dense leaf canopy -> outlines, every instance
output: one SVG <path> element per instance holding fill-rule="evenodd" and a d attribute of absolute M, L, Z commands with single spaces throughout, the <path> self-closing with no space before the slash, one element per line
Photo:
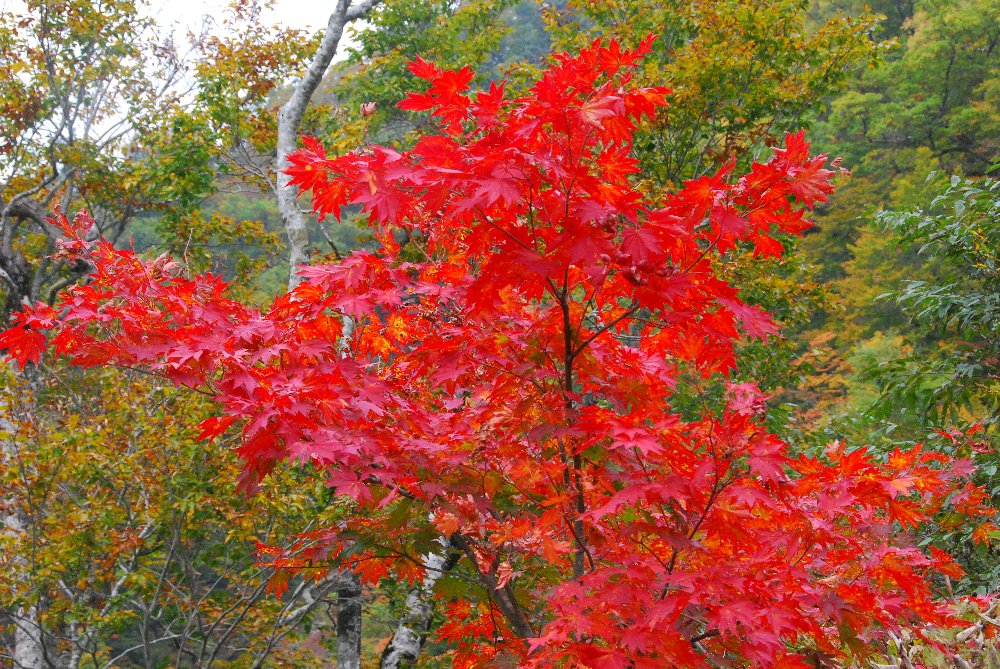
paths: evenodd
<path fill-rule="evenodd" d="M 330 158 L 315 140 L 293 156 L 290 173 L 320 215 L 338 216 L 345 205 L 362 207 L 380 248 L 356 253 L 335 264 L 301 268 L 305 281 L 263 311 L 227 299 L 223 282 L 210 275 L 189 277 L 167 256 L 148 261 L 102 240 L 86 241 L 89 217 L 55 220 L 65 233 L 61 254 L 94 263 L 90 283 L 69 289 L 56 306 L 34 305 L 0 341 L 23 364 L 38 360 L 48 346 L 78 364 L 138 367 L 212 394 L 223 414 L 202 424 L 204 438 L 238 426 L 247 487 L 253 487 L 281 460 L 301 460 L 324 472 L 337 494 L 354 500 L 363 510 L 337 527 L 315 532 L 313 560 L 338 555 L 368 579 L 421 576 L 420 555 L 448 547 L 471 584 L 460 603 L 450 606 L 439 636 L 463 645 L 455 664 L 480 667 L 485 658 L 506 654 L 526 666 L 660 667 L 732 663 L 750 666 L 814 667 L 820 656 L 841 656 L 917 620 L 950 625 L 950 610 L 931 595 L 931 573 L 961 574 L 948 555 L 933 548 L 928 555 L 899 534 L 941 511 L 979 515 L 983 492 L 966 481 L 971 465 L 916 448 L 893 452 L 885 463 L 836 443 L 818 458 L 797 455 L 761 425 L 765 397 L 752 383 L 729 383 L 724 408 L 684 419 L 670 409 L 676 383 L 731 373 L 739 340 L 774 336 L 774 323 L 717 274 L 715 260 L 738 244 L 764 257 L 782 253 L 776 233 L 799 233 L 808 226 L 805 210 L 831 193 L 829 160 L 812 156 L 802 134 L 789 134 L 771 158 L 738 175 L 731 166 L 689 182 L 662 201 L 651 201 L 630 179 L 639 164 L 629 154 L 635 127 L 666 104 L 667 89 L 633 84 L 632 71 L 651 45 L 649 38 L 633 51 L 596 42 L 576 56 L 560 55 L 526 96 L 507 101 L 502 86 L 469 92 L 470 70 L 447 71 L 419 59 L 409 67 L 430 85 L 400 105 L 440 118 L 441 130 L 404 152 L 377 146 Z"/>

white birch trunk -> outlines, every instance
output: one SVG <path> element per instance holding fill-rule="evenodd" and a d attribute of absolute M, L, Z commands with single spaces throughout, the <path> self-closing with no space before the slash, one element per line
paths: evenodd
<path fill-rule="evenodd" d="M 13 643 L 10 653 L 15 669 L 43 669 L 45 660 L 43 632 L 38 620 L 38 611 L 33 603 L 13 613 L 12 617 L 15 624 Z M 8 385 L 0 394 L 0 456 L 4 466 L 11 466 L 16 458 L 16 421 L 9 392 L 13 390 Z M 3 532 L 12 536 L 26 536 L 29 531 L 28 521 L 17 498 L 9 497 L 5 501 L 9 512 L 2 517 Z M 15 573 L 20 572 L 19 576 L 22 580 L 28 578 L 26 561 L 23 555 L 15 555 L 11 561 Z M 13 376 L 17 373 L 10 368 L 0 371 L 0 380 L 4 380 L 2 374 Z"/>
<path fill-rule="evenodd" d="M 362 606 L 362 588 L 359 576 L 352 572 L 346 571 L 341 574 L 342 584 L 338 590 L 337 639 L 337 669 L 361 669 Z"/>
<path fill-rule="evenodd" d="M 291 97 L 279 110 L 276 149 L 277 188 L 276 193 L 279 210 L 289 243 L 289 272 L 288 285 L 289 291 L 301 282 L 296 269 L 308 261 L 308 221 L 296 201 L 296 191 L 289 186 L 291 179 L 284 171 L 289 165 L 288 156 L 296 149 L 301 121 L 313 95 L 318 87 L 335 55 L 347 23 L 365 17 L 380 0 L 364 0 L 353 7 L 350 0 L 337 0 L 319 47 L 302 78 L 295 84 Z M 337 669 L 360 669 L 361 651 L 361 584 L 355 574 L 345 573 L 341 575 L 348 581 L 339 589 L 337 624 Z"/>
<path fill-rule="evenodd" d="M 295 189 L 289 187 L 290 177 L 283 172 L 289 165 L 288 156 L 295 150 L 301 122 L 307 107 L 335 55 L 347 23 L 365 17 L 380 0 L 365 0 L 352 7 L 350 0 L 337 0 L 336 8 L 329 18 L 326 30 L 319 47 L 302 78 L 297 82 L 289 99 L 279 110 L 276 149 L 277 171 L 277 197 L 279 210 L 289 242 L 289 290 L 300 282 L 295 269 L 308 261 L 308 221 L 297 205 Z"/>
<path fill-rule="evenodd" d="M 420 655 L 434 610 L 433 603 L 433 590 L 436 583 L 446 570 L 447 560 L 443 552 L 426 554 L 423 559 L 425 575 L 420 586 L 412 588 L 406 599 L 403 615 L 392 638 L 381 655 L 381 669 L 405 669 L 414 666 Z"/>

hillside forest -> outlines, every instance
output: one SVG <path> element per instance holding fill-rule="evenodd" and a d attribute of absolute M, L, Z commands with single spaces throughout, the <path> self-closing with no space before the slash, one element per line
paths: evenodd
<path fill-rule="evenodd" d="M 757 667 L 1000 668 L 1000 531 L 994 518 L 1000 473 L 1000 0 L 330 0 L 315 10 L 326 27 L 313 32 L 268 22 L 267 0 L 236 0 L 192 31 L 158 22 L 147 0 L 30 0 L 0 3 L 0 604 L 0 669 L 336 669 Z"/>

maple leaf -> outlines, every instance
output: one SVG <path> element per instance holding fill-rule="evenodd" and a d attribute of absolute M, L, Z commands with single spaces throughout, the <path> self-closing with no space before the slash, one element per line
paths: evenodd
<path fill-rule="evenodd" d="M 778 333 L 778 329 L 767 312 L 755 305 L 749 305 L 738 300 L 719 295 L 716 300 L 732 312 L 735 316 L 739 318 L 743 329 L 750 337 L 759 338 L 765 340 L 771 335 Z"/>
<path fill-rule="evenodd" d="M 836 172 L 822 168 L 827 163 L 827 155 L 823 155 L 813 158 L 809 154 L 809 144 L 805 139 L 804 130 L 796 133 L 788 133 L 785 137 L 784 148 L 775 149 L 776 163 L 786 168 L 791 191 L 807 206 L 811 207 L 816 201 L 825 202 L 829 193 L 834 191 L 830 179 Z"/>
<path fill-rule="evenodd" d="M 763 394 L 755 383 L 749 382 L 736 383 L 727 381 L 726 385 L 727 403 L 729 410 L 739 415 L 752 416 L 766 412 L 768 397 Z"/>
<path fill-rule="evenodd" d="M 152 260 L 84 236 L 83 224 L 66 225 L 66 248 L 97 268 L 91 282 L 69 288 L 56 309 L 35 304 L 0 339 L 21 364 L 38 360 L 50 335 L 55 351 L 83 364 L 115 364 L 143 369 L 210 393 L 222 415 L 200 424 L 205 439 L 238 432 L 244 489 L 252 489 L 282 460 L 310 463 L 350 511 L 316 543 L 333 553 L 347 537 L 360 540 L 340 557 L 367 580 L 420 578 L 420 569 L 409 556 L 439 549 L 442 534 L 460 555 L 469 590 L 446 608 L 438 637 L 457 643 L 456 665 L 482 666 L 502 651 L 523 667 L 803 666 L 794 649 L 806 638 L 831 655 L 848 643 L 858 652 L 917 620 L 946 624 L 949 605 L 936 601 L 924 576 L 929 566 L 958 573 L 944 555 L 925 556 L 899 535 L 944 508 L 981 519 L 986 494 L 970 482 L 971 464 L 915 449 L 878 462 L 863 449 L 834 445 L 821 457 L 789 457 L 786 446 L 765 424 L 766 398 L 753 383 L 728 381 L 725 410 L 682 411 L 676 405 L 681 376 L 716 381 L 736 368 L 741 338 L 774 336 L 778 327 L 760 307 L 744 304 L 724 277 L 725 250 L 745 241 L 763 255 L 784 252 L 772 233 L 804 230 L 803 211 L 832 191 L 824 156 L 812 157 L 803 134 L 788 135 L 773 157 L 740 175 L 734 162 L 655 201 L 633 181 L 638 164 L 629 153 L 637 121 L 665 104 L 665 90 L 636 87 L 632 70 L 653 44 L 649 37 L 635 50 L 598 42 L 576 54 L 558 54 L 527 94 L 508 101 L 501 85 L 470 95 L 471 70 L 448 71 L 418 57 L 409 68 L 428 85 L 399 106 L 440 118 L 441 130 L 406 151 L 374 146 L 333 158 L 313 139 L 292 156 L 288 173 L 322 216 L 356 205 L 368 212 L 374 247 L 327 265 L 301 268 L 302 283 L 263 311 L 229 300 L 218 277 L 176 277 L 168 257 Z M 274 590 L 288 587 L 276 574 Z"/>
<path fill-rule="evenodd" d="M 758 476 L 765 482 L 778 483 L 786 480 L 786 467 L 788 460 L 786 453 L 786 445 L 778 439 L 768 438 L 762 435 L 751 448 L 751 452 L 748 458 L 748 464 L 750 471 Z"/>
<path fill-rule="evenodd" d="M 310 137 L 303 137 L 305 148 L 292 152 L 288 158 L 290 165 L 285 171 L 291 177 L 290 186 L 299 186 L 302 190 L 315 192 L 326 185 L 329 181 L 324 164 L 326 156 L 325 151 L 320 143 Z"/>
<path fill-rule="evenodd" d="M 38 364 L 42 355 L 48 347 L 48 340 L 45 335 L 22 326 L 16 326 L 8 329 L 0 334 L 0 350 L 5 350 L 6 354 L 14 358 L 21 370 L 30 362 Z"/>
<path fill-rule="evenodd" d="M 504 91 L 504 83 L 491 82 L 489 89 L 486 91 L 481 91 L 477 94 L 475 103 L 471 106 L 472 112 L 480 126 L 486 125 L 495 120 L 499 111 L 505 100 Z"/>
<path fill-rule="evenodd" d="M 462 520 L 453 514 L 445 512 L 436 515 L 434 521 L 435 527 L 437 527 L 445 537 L 449 537 L 457 532 L 462 525 Z"/>
<path fill-rule="evenodd" d="M 602 120 L 616 115 L 623 106 L 621 99 L 619 97 L 610 95 L 603 95 L 602 97 L 589 99 L 581 106 L 579 111 L 582 122 L 587 125 L 600 129 L 602 128 Z"/>
<path fill-rule="evenodd" d="M 441 117 L 446 132 L 457 135 L 461 130 L 461 123 L 468 117 L 469 99 L 459 93 L 466 90 L 475 74 L 468 67 L 455 71 L 444 70 L 418 56 L 408 67 L 413 74 L 430 82 L 431 86 L 425 94 L 411 93 L 397 105 L 400 109 L 412 111 L 423 111 L 432 110 L 432 115 Z"/>
<path fill-rule="evenodd" d="M 989 545 L 993 539 L 997 537 L 1000 532 L 997 527 L 993 522 L 988 521 L 978 524 L 971 534 L 972 541 L 976 544 L 982 544 Z"/>
<path fill-rule="evenodd" d="M 960 567 L 950 555 L 934 546 L 930 546 L 929 548 L 933 561 L 935 569 L 942 574 L 957 579 L 961 579 L 965 574 L 964 570 Z"/>
<path fill-rule="evenodd" d="M 206 419 L 199 424 L 200 432 L 197 438 L 200 441 L 213 441 L 238 419 L 234 416 L 222 416 L 220 417 L 211 417 Z"/>
<path fill-rule="evenodd" d="M 718 233 L 724 236 L 737 239 L 743 236 L 744 232 L 749 229 L 750 224 L 747 219 L 739 215 L 736 211 L 729 207 L 713 209 L 711 218 L 717 229 Z"/>

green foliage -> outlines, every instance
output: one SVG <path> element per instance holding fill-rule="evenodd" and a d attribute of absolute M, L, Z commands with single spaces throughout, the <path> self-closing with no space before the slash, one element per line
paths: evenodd
<path fill-rule="evenodd" d="M 320 124 L 317 136 L 325 139 L 330 150 L 349 150 L 369 141 L 383 143 L 400 140 L 409 132 L 428 132 L 431 126 L 413 126 L 414 119 L 400 113 L 395 107 L 414 87 L 416 79 L 405 67 L 418 56 L 444 67 L 456 69 L 467 66 L 480 71 L 496 50 L 504 33 L 501 16 L 514 0 L 476 0 L 458 3 L 448 0 L 389 0 L 377 6 L 370 16 L 366 27 L 356 32 L 349 57 L 341 67 L 340 78 L 333 90 L 346 114 L 340 117 L 336 126 L 322 129 L 322 117 L 311 122 Z M 361 118 L 360 105 L 375 102 L 375 115 L 369 118 Z M 479 83 L 487 82 L 487 72 L 479 72 Z"/>
<path fill-rule="evenodd" d="M 14 10 L 0 10 L 0 106 L 0 236 L 5 241 L 0 247 L 0 289 L 7 304 L 0 317 L 21 300 L 45 299 L 51 288 L 73 280 L 80 271 L 62 263 L 42 261 L 41 257 L 53 251 L 53 234 L 43 221 L 55 205 L 65 208 L 87 206 L 98 213 L 99 226 L 111 238 L 120 235 L 127 219 L 159 199 L 155 183 L 141 176 L 156 133 L 139 134 L 138 127 L 158 127 L 173 102 L 170 93 L 178 73 L 172 49 L 156 37 L 150 21 L 138 16 L 138 4 L 129 0 L 106 0 L 84 3 L 33 0 Z"/>
<path fill-rule="evenodd" d="M 994 16 L 1000 15 L 999 0 L 917 0 L 913 2 L 883 2 L 877 9 L 888 15 L 888 32 L 898 38 L 898 47 L 890 52 L 881 66 L 869 69 L 853 80 L 849 90 L 829 101 L 828 112 L 817 126 L 817 142 L 835 155 L 840 155 L 854 176 L 831 205 L 818 211 L 819 233 L 808 238 L 803 246 L 821 267 L 824 279 L 844 276 L 842 265 L 852 257 L 848 246 L 857 240 L 863 222 L 880 208 L 906 208 L 925 204 L 923 181 L 927 174 L 938 169 L 972 176 L 984 174 L 1000 148 L 1000 60 L 996 53 L 998 35 Z M 836 3 L 848 11 L 861 11 L 864 5 L 858 0 Z M 832 13 L 837 7 L 821 2 L 825 12 Z M 878 323 L 873 329 L 885 329 L 889 324 Z"/>
<path fill-rule="evenodd" d="M 0 467 L 4 514 L 18 513 L 31 521 L 29 532 L 0 534 L 0 610 L 9 612 L 29 603 L 37 606 L 47 648 L 54 654 L 82 653 L 91 667 L 205 666 L 209 659 L 246 661 L 272 654 L 275 661 L 292 661 L 297 653 L 292 646 L 273 645 L 273 633 L 287 633 L 310 616 L 320 617 L 316 606 L 306 606 L 304 618 L 288 615 L 293 598 L 284 602 L 264 594 L 270 570 L 258 567 L 253 541 L 284 542 L 323 509 L 316 506 L 317 490 L 289 471 L 271 478 L 260 494 L 250 498 L 235 489 L 240 467 L 234 450 L 200 444 L 189 420 L 209 415 L 205 397 L 182 392 L 138 374 L 112 370 L 83 372 L 61 368 L 48 370 L 31 388 L 12 374 L 5 372 Z M 326 597 L 321 587 L 310 594 Z M 5 619 L 0 634 L 9 633 Z"/>
<path fill-rule="evenodd" d="M 944 182 L 938 178 L 934 185 L 942 190 L 928 209 L 905 212 L 884 212 L 878 219 L 896 237 L 902 246 L 917 250 L 926 264 L 935 267 L 936 281 L 910 280 L 890 295 L 908 317 L 911 338 L 923 344 L 912 356 L 880 364 L 873 372 L 881 384 L 884 393 L 877 406 L 883 413 L 896 406 L 911 407 L 933 426 L 974 420 L 991 426 L 1000 420 L 1000 340 L 997 336 L 997 324 L 1000 320 L 1000 216 L 1000 181 L 989 177 L 975 182 L 955 176 Z"/>
<path fill-rule="evenodd" d="M 505 29 L 503 37 L 492 55 L 484 73 L 492 80 L 501 80 L 510 75 L 513 80 L 517 80 L 517 70 L 525 67 L 532 68 L 543 63 L 551 48 L 551 38 L 547 31 L 539 4 L 533 0 L 520 0 L 505 10 L 501 16 Z M 564 5 L 564 0 L 551 4 Z"/>
<path fill-rule="evenodd" d="M 74 281 L 87 269 L 44 258 L 54 252 L 58 231 L 44 221 L 56 206 L 68 212 L 85 208 L 94 213 L 100 232 L 120 244 L 129 244 L 132 231 L 140 232 L 140 247 L 182 255 L 196 271 L 209 269 L 231 277 L 257 277 L 276 250 L 277 237 L 258 223 L 202 210 L 206 200 L 220 187 L 220 177 L 251 165 L 260 186 L 261 166 L 256 147 L 265 142 L 271 116 L 268 99 L 280 81 L 297 67 L 314 44 L 294 31 L 273 30 L 259 25 L 259 6 L 254 2 L 237 3 L 227 29 L 242 29 L 239 43 L 206 36 L 194 72 L 195 96 L 188 95 L 181 80 L 188 64 L 169 37 L 158 33 L 143 2 L 104 0 L 97 2 L 34 0 L 17 11 L 0 11 L 0 72 L 10 76 L 0 84 L 0 224 L 4 241 L 0 248 L 0 291 L 9 309 L 22 301 L 51 300 L 59 289 Z M 208 248 L 220 250 L 209 258 Z"/>
<path fill-rule="evenodd" d="M 923 440 L 931 430 L 977 422 L 993 426 L 1000 406 L 1000 386 L 996 384 L 998 345 L 995 322 L 1000 313 L 1000 284 L 994 272 L 1000 241 L 997 225 L 997 179 L 972 180 L 937 176 L 928 181 L 928 189 L 940 192 L 926 206 L 903 212 L 887 211 L 876 215 L 882 231 L 865 226 L 851 248 L 852 258 L 844 264 L 845 276 L 836 283 L 847 315 L 835 315 L 824 325 L 836 335 L 834 357 L 842 357 L 841 367 L 827 369 L 827 377 L 839 375 L 842 381 L 816 401 L 823 406 L 827 435 L 878 444 Z"/>
<path fill-rule="evenodd" d="M 261 17 L 265 4 L 258 0 L 233 0 L 221 27 L 226 36 L 210 35 L 199 44 L 199 54 L 195 69 L 197 85 L 197 108 L 209 132 L 201 135 L 212 138 L 219 153 L 227 159 L 227 167 L 245 173 L 257 156 L 270 154 L 274 148 L 276 129 L 275 102 L 282 85 L 292 77 L 302 74 L 308 59 L 318 46 L 321 34 L 308 35 L 306 31 L 273 26 L 262 22 Z M 259 174 L 244 174 L 257 177 L 259 186 L 266 187 Z"/>
<path fill-rule="evenodd" d="M 818 208 L 817 228 L 802 241 L 803 252 L 819 269 L 818 278 L 830 281 L 837 299 L 836 307 L 817 314 L 803 339 L 815 340 L 824 330 L 829 333 L 820 356 L 827 378 L 814 384 L 823 390 L 808 399 L 815 419 L 825 413 L 823 434 L 879 443 L 922 438 L 932 426 L 947 421 L 935 402 L 948 397 L 947 419 L 969 418 L 968 409 L 958 410 L 964 391 L 948 380 L 955 368 L 932 374 L 932 367 L 956 352 L 955 334 L 913 325 L 904 303 L 878 297 L 898 290 L 902 284 L 939 286 L 953 281 L 956 269 L 934 254 L 919 253 L 921 244 L 907 242 L 904 235 L 888 234 L 874 219 L 882 209 L 934 211 L 925 175 L 940 170 L 975 176 L 989 172 L 989 160 L 997 153 L 1000 117 L 994 91 L 1000 76 L 995 50 L 998 35 L 994 19 L 1000 9 L 996 0 L 887 0 L 874 3 L 873 10 L 886 16 L 878 34 L 890 37 L 895 46 L 881 65 L 856 75 L 847 91 L 829 100 L 827 112 L 817 125 L 817 143 L 835 155 L 841 155 L 853 174 L 830 203 Z M 895 403 L 885 398 L 876 414 L 865 413 L 862 399 L 882 396 L 874 379 L 858 373 L 875 360 L 861 352 L 885 354 L 878 362 L 897 359 L 892 349 L 920 364 L 924 372 L 911 377 L 915 365 L 895 362 L 884 367 L 898 389 L 907 388 L 909 401 Z M 816 19 L 863 10 L 860 0 L 824 0 L 813 5 Z M 969 379 L 979 374 L 973 367 L 961 368 Z"/>
<path fill-rule="evenodd" d="M 1000 14 L 999 0 L 924 0 L 916 2 L 912 14 L 904 24 L 910 36 L 902 38 L 903 45 L 882 67 L 869 71 L 846 93 L 832 102 L 826 127 L 848 165 L 866 175 L 875 173 L 896 151 L 926 147 L 944 170 L 983 175 L 1000 147 L 1000 60 L 996 55 L 997 37 L 996 17 Z"/>
<path fill-rule="evenodd" d="M 646 175 L 658 187 L 710 172 L 734 156 L 747 163 L 784 132 L 802 128 L 826 97 L 841 90 L 854 68 L 877 59 L 883 47 L 867 37 L 876 23 L 875 17 L 861 10 L 849 16 L 834 16 L 814 27 L 809 20 L 806 3 L 799 0 L 705 0 L 569 1 L 564 12 L 550 11 L 549 22 L 558 48 L 581 46 L 599 36 L 633 43 L 650 33 L 660 35 L 641 75 L 646 82 L 668 82 L 673 91 L 669 109 L 646 129 L 635 145 Z"/>

